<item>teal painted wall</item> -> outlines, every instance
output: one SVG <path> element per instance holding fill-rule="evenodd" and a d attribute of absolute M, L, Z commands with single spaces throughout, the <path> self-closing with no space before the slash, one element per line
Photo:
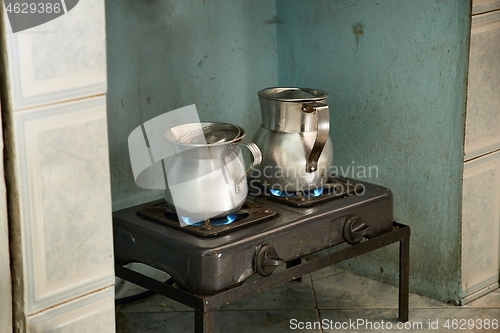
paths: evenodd
<path fill-rule="evenodd" d="M 447 1 L 381 0 L 307 1 L 277 0 L 278 34 L 278 69 L 280 85 L 315 87 L 330 92 L 331 124 L 335 155 L 334 164 L 345 168 L 377 166 L 378 178 L 374 174 L 366 180 L 389 187 L 393 191 L 395 219 L 412 227 L 411 248 L 411 288 L 416 292 L 446 301 L 457 302 L 460 298 L 461 199 L 466 81 L 470 19 L 470 1 Z M 398 247 L 395 245 L 347 263 L 354 270 L 393 284 L 397 281 L 397 260 Z"/>
<path fill-rule="evenodd" d="M 245 127 L 249 140 L 261 122 L 256 91 L 268 86 L 281 85 L 314 87 L 330 92 L 330 99 L 335 166 L 378 167 L 378 174 L 366 180 L 391 188 L 395 196 L 395 219 L 412 227 L 411 252 L 411 288 L 419 293 L 443 300 L 457 301 L 460 297 L 460 254 L 462 166 L 470 1 L 443 0 L 311 1 L 298 0 L 256 1 L 180 1 L 154 0 L 146 1 L 106 0 L 108 65 L 108 123 L 113 204 L 114 210 L 162 197 L 161 192 L 140 189 L 134 183 L 130 167 L 127 144 L 128 134 L 141 123 L 167 111 L 195 103 L 202 120 L 225 121 Z M 397 282 L 397 246 L 393 246 L 349 262 L 351 269 L 389 283 Z"/>
<path fill-rule="evenodd" d="M 108 123 L 113 210 L 163 197 L 163 192 L 139 189 L 134 183 L 128 154 L 127 139 L 130 132 L 145 121 L 171 110 L 195 103 L 201 120 L 222 121 L 239 125 L 248 130 L 247 138 L 251 138 L 260 123 L 260 116 L 257 93 L 262 87 L 277 84 L 277 72 L 275 2 L 266 0 L 218 1 L 152 0 L 148 1 L 106 0 L 108 76 Z"/>

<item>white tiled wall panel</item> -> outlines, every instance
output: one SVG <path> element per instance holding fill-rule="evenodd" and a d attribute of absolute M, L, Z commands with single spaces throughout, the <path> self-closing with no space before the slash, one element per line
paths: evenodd
<path fill-rule="evenodd" d="M 474 0 L 472 1 L 473 7 L 472 12 L 473 14 L 477 14 L 491 11 L 500 9 L 500 0 Z"/>
<path fill-rule="evenodd" d="M 464 297 L 468 296 L 498 282 L 499 278 L 499 273 L 500 197 L 500 152 L 496 152 L 466 163 L 464 167 L 463 202 L 462 263 L 462 286 Z"/>
<path fill-rule="evenodd" d="M 14 111 L 30 107 L 43 105 L 64 100 L 69 100 L 85 96 L 101 94 L 106 92 L 106 69 L 105 24 L 104 1 L 100 0 L 82 0 L 70 11 L 54 20 L 33 28 L 13 34 L 7 20 L 5 20 L 9 76 L 10 87 L 12 96 L 12 106 Z"/>
<path fill-rule="evenodd" d="M 500 12 L 495 12 L 474 17 L 472 21 L 470 55 L 466 128 L 465 149 L 465 161 L 500 148 L 500 24 Z"/>
<path fill-rule="evenodd" d="M 59 104 L 40 109 L 14 113 L 16 154 L 19 160 L 20 213 L 25 255 L 25 282 L 28 315 L 114 283 L 112 244 L 111 202 L 106 117 L 106 97 L 96 97 L 75 102 Z"/>
<path fill-rule="evenodd" d="M 114 297 L 113 286 L 78 299 L 41 312 L 29 317 L 27 321 L 28 333 L 111 333 L 115 331 L 114 318 Z"/>
<path fill-rule="evenodd" d="M 0 243 L 0 332 L 4 333 L 8 333 L 12 332 L 12 298 L 9 253 L 8 223 L 7 216 L 6 195 L 6 191 L 4 179 L 4 174 L 3 163 L 0 163 Z M 3 140 L 0 140 L 0 160 L 3 161 Z M 2 136 L 2 130 L 0 126 L 0 139 Z"/>

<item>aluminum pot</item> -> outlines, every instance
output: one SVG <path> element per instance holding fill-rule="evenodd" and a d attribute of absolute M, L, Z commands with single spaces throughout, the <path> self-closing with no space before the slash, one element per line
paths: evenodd
<path fill-rule="evenodd" d="M 211 122 L 209 123 L 192 123 L 180 125 L 172 128 L 165 132 L 165 137 L 176 153 L 172 157 L 164 161 L 168 184 L 165 194 L 166 203 L 180 215 L 184 223 L 191 224 L 199 221 L 221 216 L 226 216 L 239 210 L 245 201 L 248 190 L 246 177 L 254 167 L 260 164 L 262 157 L 260 150 L 254 143 L 242 141 L 245 131 L 240 127 L 231 124 Z M 246 171 L 241 153 L 240 146 L 248 147 L 253 156 L 253 163 Z"/>

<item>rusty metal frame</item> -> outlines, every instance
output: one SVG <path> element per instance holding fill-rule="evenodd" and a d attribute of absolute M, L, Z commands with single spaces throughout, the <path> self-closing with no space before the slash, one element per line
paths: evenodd
<path fill-rule="evenodd" d="M 409 297 L 409 249 L 410 227 L 394 221 L 392 231 L 326 255 L 301 263 L 297 261 L 287 265 L 287 269 L 275 273 L 267 277 L 248 282 L 236 287 L 225 290 L 219 291 L 212 295 L 196 295 L 161 282 L 119 265 L 115 265 L 115 275 L 123 279 L 150 290 L 190 307 L 195 310 L 195 333 L 215 333 L 214 311 L 222 306 L 243 298 L 285 283 L 289 281 L 298 279 L 302 276 L 343 261 L 397 242 L 400 242 L 399 261 L 399 321 L 404 322 L 408 321 Z"/>

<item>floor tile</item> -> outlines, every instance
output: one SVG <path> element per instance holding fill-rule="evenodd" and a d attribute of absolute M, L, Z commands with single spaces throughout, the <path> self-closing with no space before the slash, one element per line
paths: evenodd
<path fill-rule="evenodd" d="M 339 273 L 338 269 L 334 267 L 329 267 L 317 272 L 311 274 L 318 307 L 320 309 L 375 308 L 394 308 L 398 307 L 398 299 L 399 289 L 395 287 L 345 271 Z M 451 307 L 451 305 L 418 295 L 410 294 L 410 308 L 416 308 Z"/>
<path fill-rule="evenodd" d="M 269 289 L 260 293 L 240 300 L 223 307 L 221 310 L 237 310 L 241 309 L 250 310 L 279 309 L 314 309 L 316 305 L 310 276 L 307 275 L 302 278 L 302 281 L 292 281 L 288 282 L 283 285 Z"/>
<path fill-rule="evenodd" d="M 301 282 L 293 281 L 225 306 L 215 312 L 216 332 L 236 332 L 240 333 L 267 332 L 287 332 L 294 331 L 319 332 L 418 332 L 496 332 L 500 329 L 480 329 L 478 325 L 500 319 L 500 290 L 495 291 L 462 307 L 455 306 L 410 293 L 410 322 L 398 329 L 398 288 L 366 278 L 332 266 L 305 276 Z M 146 299 L 117 307 L 117 333 L 194 332 L 194 313 L 190 308 L 159 295 L 155 295 Z M 444 327 L 447 320 L 450 325 L 455 324 L 459 327 Z M 261 278 L 255 274 L 249 281 Z M 473 321 L 474 328 L 467 327 Z M 435 327 L 429 327 L 430 323 L 434 323 Z M 464 329 L 458 329 L 462 323 Z M 316 302 L 320 313 L 315 308 Z"/>
<path fill-rule="evenodd" d="M 498 329 L 491 329 L 487 330 L 478 328 L 481 322 L 484 325 L 488 319 L 490 322 L 495 319 L 498 320 L 500 313 L 500 309 L 469 309 L 459 307 L 440 309 L 410 309 L 409 317 L 410 321 L 403 324 L 403 328 L 398 328 L 397 310 L 389 309 L 344 310 L 320 310 L 321 322 L 328 324 L 324 328 L 324 333 L 339 332 L 362 332 L 379 333 L 391 331 L 392 332 L 417 332 L 421 333 L 430 332 L 438 333 L 443 332 L 498 332 Z M 468 328 L 466 320 L 474 320 L 472 328 Z M 457 327 L 446 328 L 447 319 L 449 325 L 457 324 Z M 344 323 L 344 325 L 345 329 L 338 329 Z M 464 329 L 459 329 L 462 323 Z M 361 325 L 357 326 L 353 323 L 358 323 Z M 461 323 L 460 320 L 465 320 Z"/>
<path fill-rule="evenodd" d="M 317 271 L 316 271 L 311 274 L 311 276 L 313 280 L 317 280 L 340 274 L 346 272 L 346 271 L 342 269 L 335 266 L 330 266 Z"/>
<path fill-rule="evenodd" d="M 464 306 L 466 308 L 500 308 L 500 289 L 498 289 L 485 295 L 475 300 Z"/>
<path fill-rule="evenodd" d="M 191 308 L 175 301 L 158 294 L 136 301 L 121 305 L 117 306 L 117 311 L 124 313 L 133 313 L 156 312 L 189 311 L 193 311 Z"/>
<path fill-rule="evenodd" d="M 194 332 L 194 313 L 186 312 L 149 313 L 124 313 L 118 312 L 116 318 L 116 333 L 162 333 L 166 332 L 171 333 L 179 333 Z"/>
<path fill-rule="evenodd" d="M 216 311 L 216 322 L 217 332 L 259 333 L 268 332 L 278 333 L 285 332 L 289 333 L 291 330 L 290 326 L 293 319 L 299 322 L 314 322 L 319 320 L 317 311 L 312 309 L 310 310 L 305 309 L 301 310 L 281 310 L 259 311 Z M 308 332 L 320 333 L 322 330 L 309 330 Z"/>
<path fill-rule="evenodd" d="M 300 322 L 318 322 L 319 318 L 316 310 L 272 310 L 270 311 L 216 311 L 215 320 L 216 332 L 227 332 L 250 333 L 273 332 L 277 333 L 286 332 L 290 332 L 291 319 Z M 116 333 L 179 333 L 194 332 L 194 313 L 184 312 L 170 312 L 166 313 L 118 313 L 117 320 Z M 322 332 L 320 330 L 309 330 L 306 332 L 317 333 Z"/>
<path fill-rule="evenodd" d="M 314 309 L 316 305 L 310 276 L 307 275 L 303 277 L 301 282 L 295 281 L 291 281 L 283 285 L 275 287 L 252 296 L 250 296 L 230 304 L 222 307 L 221 310 L 261 310 L 284 309 Z M 160 312 L 183 311 L 192 311 L 192 309 L 182 304 L 167 298 L 160 295 L 155 295 L 147 298 L 119 306 L 119 311 L 124 313 L 137 312 Z M 259 278 L 256 274 L 247 281 L 250 282 Z"/>

